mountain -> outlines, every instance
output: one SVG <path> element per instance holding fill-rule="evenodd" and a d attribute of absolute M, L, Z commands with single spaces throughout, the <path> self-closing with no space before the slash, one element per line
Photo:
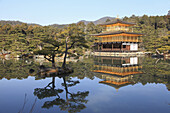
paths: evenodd
<path fill-rule="evenodd" d="M 95 21 L 90 21 L 82 20 L 76 23 L 82 22 L 86 23 L 84 24 L 86 25 L 91 22 L 93 22 L 95 25 L 105 23 L 107 19 L 108 19 L 112 20 L 116 18 L 114 17 L 110 17 L 106 16 L 108 17 L 103 17 Z M 63 28 L 69 24 L 51 24 L 53 25 L 48 25 L 50 26 L 59 28 Z"/>
<path fill-rule="evenodd" d="M 116 18 L 114 17 L 110 17 L 106 16 L 108 17 L 103 17 L 95 21 L 90 21 L 82 20 L 78 22 L 84 22 L 87 26 L 88 23 L 93 22 L 96 26 L 98 24 L 102 24 L 106 22 L 107 19 L 112 20 Z"/>
<path fill-rule="evenodd" d="M 11 25 L 15 25 L 19 24 L 20 25 L 24 23 L 25 22 L 17 21 L 10 21 L 0 20 L 0 25 L 10 24 Z M 36 25 L 40 26 L 42 25 L 31 23 L 26 23 L 29 25 L 35 26 Z"/>
<path fill-rule="evenodd" d="M 97 25 L 97 24 L 101 24 L 105 23 L 107 19 L 112 20 L 116 18 L 114 17 L 103 17 L 99 19 L 93 22 L 93 23 Z"/>
<path fill-rule="evenodd" d="M 114 17 L 110 17 L 106 16 L 108 17 L 103 17 L 97 20 L 93 21 L 90 21 L 82 20 L 78 22 L 84 22 L 85 24 L 86 25 L 91 22 L 93 22 L 95 25 L 105 23 L 107 19 L 108 19 L 112 20 L 116 18 Z M 18 24 L 20 25 L 25 22 L 17 21 L 10 21 L 0 20 L 0 25 L 10 24 L 11 25 L 17 25 Z M 60 28 L 63 28 L 69 24 L 50 24 L 52 25 L 48 25 L 48 26 Z M 35 26 L 36 25 L 40 26 L 42 25 L 32 23 L 28 23 L 26 24 Z"/>

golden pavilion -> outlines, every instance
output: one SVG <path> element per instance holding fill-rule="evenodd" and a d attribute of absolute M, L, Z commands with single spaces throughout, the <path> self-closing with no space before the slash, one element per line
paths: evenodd
<path fill-rule="evenodd" d="M 138 33 L 133 32 L 133 30 L 132 26 L 136 25 L 133 23 L 126 22 L 121 20 L 117 18 L 117 20 L 112 22 L 108 22 L 100 25 L 104 27 L 104 28 L 103 32 L 98 34 L 93 34 L 93 36 L 95 36 L 97 38 L 94 43 L 96 53 L 97 52 L 137 52 L 138 50 L 138 46 L 141 41 L 141 37 L 144 34 Z"/>

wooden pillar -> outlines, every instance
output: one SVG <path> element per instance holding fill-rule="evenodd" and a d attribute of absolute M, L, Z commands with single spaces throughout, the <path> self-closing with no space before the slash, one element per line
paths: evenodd
<path fill-rule="evenodd" d="M 113 49 L 113 42 L 112 44 L 112 51 Z"/>
<path fill-rule="evenodd" d="M 102 51 L 103 49 L 103 43 L 101 49 Z"/>
<path fill-rule="evenodd" d="M 98 51 L 99 49 L 99 43 L 98 45 Z"/>

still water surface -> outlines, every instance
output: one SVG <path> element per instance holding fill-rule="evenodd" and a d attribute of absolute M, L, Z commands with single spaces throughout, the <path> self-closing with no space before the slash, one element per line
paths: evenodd
<path fill-rule="evenodd" d="M 114 57 L 97 57 L 95 58 L 89 58 L 76 62 L 69 62 L 68 65 L 73 68 L 74 68 L 74 72 L 72 74 L 60 76 L 54 76 L 50 71 L 38 73 L 43 67 L 39 65 L 44 65 L 44 67 L 49 67 L 52 65 L 47 62 L 41 63 L 30 60 L 0 60 L 0 113 L 20 113 L 18 112 L 27 113 L 31 112 L 34 113 L 63 113 L 68 112 L 97 113 L 170 113 L 170 60 L 156 59 L 149 58 L 145 57 L 118 58 Z"/>

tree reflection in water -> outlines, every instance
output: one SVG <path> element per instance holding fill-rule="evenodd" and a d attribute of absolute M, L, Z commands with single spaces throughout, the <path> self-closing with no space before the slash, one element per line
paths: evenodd
<path fill-rule="evenodd" d="M 114 72 L 114 68 L 113 67 L 117 66 L 120 68 L 119 64 L 124 63 L 122 64 L 126 64 L 123 59 L 119 60 L 119 58 L 113 59 L 115 58 L 104 57 L 106 58 L 96 57 L 98 58 L 85 59 L 81 61 L 76 62 L 71 62 L 69 63 L 69 67 L 73 67 L 74 71 L 73 73 L 69 75 L 69 77 L 64 75 L 59 77 L 62 79 L 63 83 L 61 85 L 65 88 L 60 88 L 57 86 L 55 86 L 55 79 L 60 76 L 56 76 L 56 74 L 62 74 L 57 71 L 61 69 L 59 68 L 51 68 L 51 66 L 48 62 L 41 65 L 38 63 L 31 60 L 25 59 L 27 60 L 13 60 L 15 59 L 8 60 L 2 61 L 4 60 L 0 60 L 0 80 L 4 78 L 9 79 L 7 80 L 14 79 L 28 79 L 29 76 L 35 76 L 36 80 L 39 79 L 46 78 L 47 76 L 52 78 L 52 81 L 43 88 L 36 88 L 34 91 L 34 95 L 35 95 L 40 99 L 44 99 L 50 97 L 54 97 L 55 99 L 53 100 L 44 102 L 42 108 L 46 108 L 48 109 L 54 106 L 58 106 L 61 110 L 63 110 L 71 112 L 76 112 L 80 111 L 85 108 L 87 107 L 85 106 L 88 101 L 86 98 L 90 92 L 86 91 L 82 91 L 74 92 L 74 93 L 69 90 L 69 87 L 73 87 L 80 82 L 69 79 L 70 77 L 74 78 L 76 77 L 79 79 L 89 78 L 92 80 L 96 78 L 94 77 L 99 77 L 103 82 L 103 78 L 101 78 L 97 75 L 101 75 L 100 73 L 96 73 L 92 71 L 93 69 L 97 67 L 93 66 L 96 65 L 106 67 L 108 68 L 102 68 L 108 70 L 106 71 L 110 71 Z M 130 75 L 130 77 L 127 76 L 127 79 L 124 77 L 125 82 L 130 82 L 126 85 L 132 84 L 132 85 L 136 84 L 141 83 L 145 85 L 149 83 L 158 83 L 165 84 L 168 90 L 170 91 L 170 73 L 169 68 L 170 64 L 170 60 L 166 59 L 162 60 L 153 59 L 148 57 L 141 57 L 138 63 L 143 67 L 139 70 L 143 73 L 141 75 L 141 73 Z M 112 75 L 105 74 L 103 77 L 111 78 Z M 119 87 L 125 87 L 119 83 Z M 107 59 L 102 61 L 101 59 Z M 123 77 L 117 77 L 118 79 Z M 63 98 L 63 95 L 65 95 L 65 98 Z M 50 74 L 53 73 L 53 75 Z M 116 78 L 115 76 L 114 79 Z"/>
<path fill-rule="evenodd" d="M 79 112 L 87 107 L 84 105 L 89 101 L 85 98 L 88 96 L 89 92 L 90 91 L 82 91 L 84 92 L 79 91 L 75 93 L 71 93 L 69 90 L 69 87 L 72 87 L 79 83 L 79 81 L 70 80 L 64 75 L 60 77 L 63 79 L 63 83 L 61 85 L 65 88 L 63 89 L 55 89 L 55 80 L 56 76 L 53 76 L 52 78 L 52 82 L 49 83 L 46 87 L 42 88 L 38 88 L 34 89 L 34 95 L 38 97 L 38 99 L 43 99 L 48 97 L 52 97 L 56 96 L 56 99 L 55 99 L 51 101 L 47 101 L 43 104 L 42 108 L 46 108 L 48 109 L 56 105 L 57 106 L 59 106 L 60 110 L 71 112 Z M 65 98 L 63 98 L 60 96 L 64 91 L 65 89 Z"/>

